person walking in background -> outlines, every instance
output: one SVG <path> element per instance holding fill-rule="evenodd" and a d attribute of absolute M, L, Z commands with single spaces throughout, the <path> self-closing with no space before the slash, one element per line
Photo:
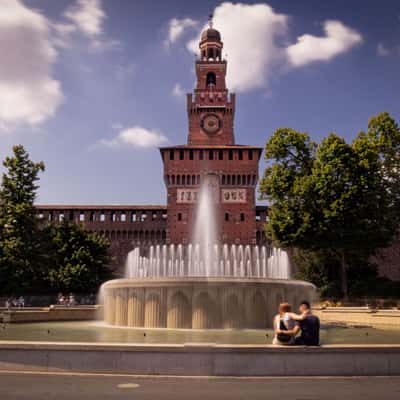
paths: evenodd
<path fill-rule="evenodd" d="M 18 307 L 20 308 L 24 308 L 25 304 L 25 301 L 23 296 L 20 296 L 18 299 Z"/>

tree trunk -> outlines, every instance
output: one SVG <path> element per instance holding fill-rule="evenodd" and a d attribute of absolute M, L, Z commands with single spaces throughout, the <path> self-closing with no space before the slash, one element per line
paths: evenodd
<path fill-rule="evenodd" d="M 348 286 L 347 273 L 347 269 L 344 250 L 342 250 L 341 253 L 341 288 L 343 296 L 343 300 L 347 301 L 348 299 Z"/>

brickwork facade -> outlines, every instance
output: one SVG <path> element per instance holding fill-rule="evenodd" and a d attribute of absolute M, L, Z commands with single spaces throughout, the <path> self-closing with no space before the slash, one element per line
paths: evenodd
<path fill-rule="evenodd" d="M 40 205 L 36 207 L 38 217 L 42 223 L 59 223 L 65 220 L 81 224 L 87 229 L 105 236 L 110 241 L 110 252 L 113 258 L 112 268 L 119 274 L 123 273 L 125 260 L 129 251 L 138 246 L 142 248 L 144 252 L 152 245 L 162 245 L 167 243 L 167 206 L 157 205 L 148 206 L 126 205 L 122 206 L 104 205 L 97 206 L 89 205 Z M 267 207 L 258 205 L 255 219 L 257 244 L 265 244 L 265 238 L 262 232 L 262 228 L 267 216 Z"/>

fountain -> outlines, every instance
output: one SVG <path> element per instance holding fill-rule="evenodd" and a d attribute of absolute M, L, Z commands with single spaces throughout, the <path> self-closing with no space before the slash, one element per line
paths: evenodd
<path fill-rule="evenodd" d="M 313 284 L 291 279 L 290 264 L 287 253 L 281 249 L 270 246 L 230 245 L 217 243 L 214 192 L 206 176 L 201 187 L 192 242 L 186 245 L 176 244 L 151 246 L 147 255 L 141 254 L 141 249 L 137 247 L 128 254 L 126 262 L 125 278 L 113 280 L 105 283 L 102 288 L 104 300 L 104 319 L 108 324 L 120 326 L 159 328 L 211 329 L 216 328 L 268 328 L 280 302 L 285 301 L 296 304 L 305 299 L 312 300 L 315 290 Z"/>

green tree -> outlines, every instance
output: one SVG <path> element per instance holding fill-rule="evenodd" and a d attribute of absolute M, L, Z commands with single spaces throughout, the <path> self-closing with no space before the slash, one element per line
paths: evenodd
<path fill-rule="evenodd" d="M 5 169 L 0 188 L 0 291 L 4 294 L 25 292 L 33 286 L 40 284 L 43 273 L 41 269 L 39 253 L 40 244 L 39 237 L 39 230 L 34 205 L 38 187 L 36 183 L 39 178 L 39 173 L 44 170 L 43 162 L 36 163 L 31 161 L 28 154 L 22 145 L 13 146 L 13 155 L 5 159 L 3 163 Z"/>
<path fill-rule="evenodd" d="M 341 287 L 344 296 L 347 297 L 348 289 L 347 275 L 348 261 L 355 252 L 371 255 L 379 248 L 390 245 L 397 231 L 400 221 L 399 207 L 400 203 L 400 131 L 394 120 L 385 112 L 372 118 L 369 123 L 367 132 L 361 132 L 350 145 L 343 139 L 332 133 L 317 145 L 310 140 L 308 134 L 288 129 L 278 129 L 267 143 L 265 157 L 270 164 L 266 169 L 260 185 L 261 198 L 268 200 L 270 205 L 269 220 L 266 227 L 267 233 L 277 244 L 281 246 L 312 250 L 331 249 L 340 257 Z"/>
<path fill-rule="evenodd" d="M 79 292 L 84 293 L 96 291 L 99 286 L 105 281 L 112 278 L 112 273 L 109 267 L 110 261 L 108 249 L 109 245 L 107 240 L 102 236 L 96 233 L 87 231 L 81 226 L 74 223 L 64 221 L 60 224 L 47 226 L 43 233 L 43 237 L 46 238 L 48 273 L 48 280 L 51 290 L 65 292 Z"/>

